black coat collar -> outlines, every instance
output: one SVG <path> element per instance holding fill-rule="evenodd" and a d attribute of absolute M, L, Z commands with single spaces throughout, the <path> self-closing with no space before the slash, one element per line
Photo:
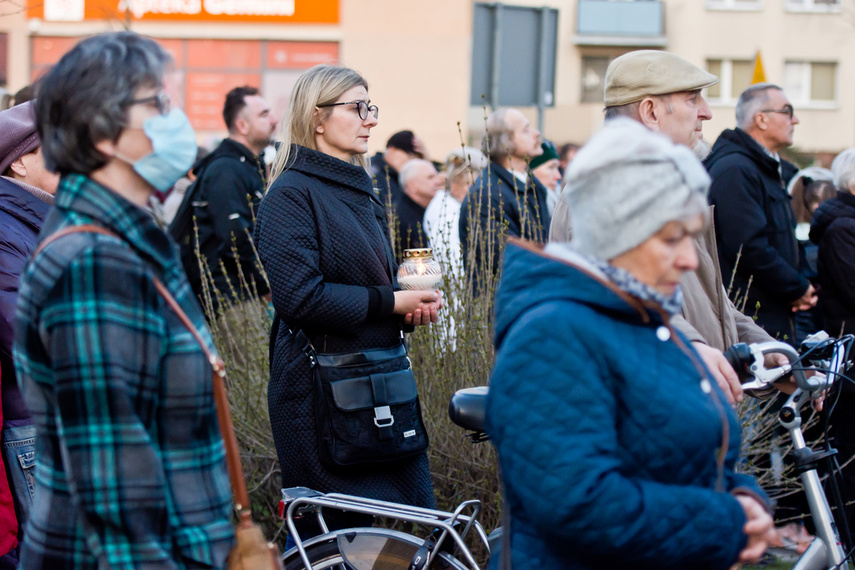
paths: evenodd
<path fill-rule="evenodd" d="M 373 183 L 368 173 L 363 167 L 349 163 L 321 152 L 297 145 L 292 145 L 291 152 L 291 163 L 286 169 L 296 171 L 337 184 L 345 186 L 357 191 L 369 195 L 371 199 L 379 204 L 379 199 L 373 189 Z"/>

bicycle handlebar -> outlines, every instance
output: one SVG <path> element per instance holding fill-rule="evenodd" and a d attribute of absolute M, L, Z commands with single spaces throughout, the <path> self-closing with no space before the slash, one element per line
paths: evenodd
<path fill-rule="evenodd" d="M 816 355 L 831 360 L 826 374 L 818 374 L 807 378 L 804 367 L 797 364 L 804 358 L 790 345 L 782 342 L 772 341 L 748 345 L 743 343 L 734 345 L 725 351 L 724 355 L 741 380 L 751 379 L 742 385 L 743 390 L 752 390 L 765 389 L 791 372 L 797 385 L 803 391 L 809 393 L 828 389 L 843 371 L 847 345 L 852 342 L 851 337 L 838 340 L 831 339 L 823 330 L 807 338 L 801 348 L 810 352 L 824 345 L 831 348 L 831 353 L 827 354 L 823 352 Z M 779 367 L 765 368 L 765 357 L 770 354 L 784 354 L 790 363 Z"/>

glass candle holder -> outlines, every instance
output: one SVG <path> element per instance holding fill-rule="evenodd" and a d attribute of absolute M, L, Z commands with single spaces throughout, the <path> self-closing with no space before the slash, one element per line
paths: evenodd
<path fill-rule="evenodd" d="M 422 248 L 418 249 L 406 249 L 403 253 L 403 261 L 398 270 L 398 283 L 402 290 L 434 290 L 439 288 L 443 278 L 442 269 L 438 261 L 434 259 L 431 248 Z"/>

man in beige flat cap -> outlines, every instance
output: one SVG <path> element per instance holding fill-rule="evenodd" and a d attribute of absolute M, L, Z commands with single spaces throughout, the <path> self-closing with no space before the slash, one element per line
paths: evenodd
<path fill-rule="evenodd" d="M 700 91 L 719 82 L 718 78 L 675 55 L 664 51 L 641 50 L 628 53 L 612 61 L 606 72 L 604 95 L 606 120 L 622 116 L 638 121 L 650 129 L 665 134 L 675 142 L 694 149 L 702 139 L 702 122 L 713 116 Z M 736 374 L 721 352 L 737 342 L 755 343 L 773 340 L 766 332 L 736 308 L 726 295 L 718 263 L 714 229 L 711 224 L 695 240 L 699 261 L 698 270 L 685 274 L 681 283 L 684 296 L 682 315 L 674 318 L 671 323 L 691 340 L 731 403 L 742 399 L 742 390 Z M 550 241 L 569 241 L 571 237 L 570 216 L 566 201 L 566 194 L 562 193 L 554 211 L 550 232 Z M 775 355 L 772 363 L 786 363 L 781 355 Z"/>
<path fill-rule="evenodd" d="M 605 81 L 605 120 L 619 116 L 625 116 L 640 122 L 650 129 L 667 135 L 676 143 L 693 148 L 702 138 L 702 122 L 711 119 L 712 113 L 701 93 L 703 89 L 719 83 L 718 78 L 671 53 L 653 50 L 641 50 L 626 54 L 614 60 L 607 69 Z"/>

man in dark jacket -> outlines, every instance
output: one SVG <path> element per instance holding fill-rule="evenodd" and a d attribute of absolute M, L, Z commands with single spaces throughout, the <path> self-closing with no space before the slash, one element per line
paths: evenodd
<path fill-rule="evenodd" d="M 719 259 L 724 278 L 734 275 L 732 289 L 747 299 L 746 314 L 757 314 L 757 322 L 772 336 L 791 343 L 795 337 L 793 311 L 808 309 L 816 304 L 816 291 L 799 271 L 799 256 L 795 233 L 795 218 L 786 188 L 798 168 L 779 157 L 778 152 L 792 145 L 794 127 L 798 122 L 791 105 L 783 91 L 775 85 L 764 83 L 751 86 L 740 95 L 736 108 L 737 129 L 723 131 L 705 162 L 713 181 L 708 196 L 713 207 Z"/>
<path fill-rule="evenodd" d="M 400 181 L 403 193 L 395 203 L 395 211 L 397 215 L 397 236 L 399 257 L 404 249 L 429 247 L 428 239 L 424 230 L 424 215 L 428 205 L 436 194 L 443 186 L 443 181 L 433 164 L 429 161 L 420 159 L 413 159 L 406 162 L 400 172 Z"/>
<path fill-rule="evenodd" d="M 267 295 L 269 290 L 260 272 L 257 258 L 251 240 L 254 224 L 254 216 L 266 188 L 266 168 L 260 153 L 270 144 L 277 122 L 268 104 L 254 87 L 237 87 L 227 94 L 222 114 L 230 135 L 212 153 L 193 167 L 198 179 L 187 192 L 169 231 L 182 248 L 182 262 L 194 292 L 205 308 L 203 280 L 196 253 L 196 244 L 192 218 L 195 214 L 198 227 L 198 248 L 210 272 L 216 292 L 226 299 L 242 298 L 255 287 L 259 295 Z M 214 308 L 218 305 L 215 292 L 211 291 Z M 242 285 L 242 278 L 248 284 L 249 292 Z"/>
<path fill-rule="evenodd" d="M 486 239 L 478 241 L 475 248 L 475 257 L 479 263 L 492 259 L 492 270 L 498 269 L 502 239 L 512 236 L 539 242 L 546 242 L 550 225 L 550 217 L 547 205 L 547 191 L 531 173 L 527 161 L 542 153 L 540 133 L 521 112 L 515 109 L 503 108 L 495 111 L 487 118 L 486 133 L 483 143 L 485 153 L 490 157 L 490 163 L 473 185 L 462 203 L 459 221 L 459 228 L 464 264 L 468 264 L 469 232 L 481 233 Z"/>
<path fill-rule="evenodd" d="M 12 355 L 15 315 L 20 278 L 27 260 L 36 243 L 45 218 L 53 203 L 59 177 L 45 169 L 31 101 L 0 113 L 0 237 L 0 316 L 0 368 L 2 372 L 2 409 L 3 439 L 6 448 L 5 459 L 9 479 L 0 475 L 0 568 L 14 567 L 17 555 L 9 549 L 15 546 L 17 530 L 27 519 L 32 501 L 33 457 L 35 450 L 35 426 L 18 387 Z"/>
<path fill-rule="evenodd" d="M 426 159 L 424 146 L 421 140 L 417 138 L 411 130 L 403 130 L 392 135 L 387 142 L 385 151 L 376 153 L 370 160 L 370 174 L 373 180 L 374 186 L 379 193 L 380 202 L 385 205 L 389 199 L 394 203 L 399 200 L 402 193 L 402 185 L 399 179 L 400 170 L 406 162 L 412 159 Z"/>

